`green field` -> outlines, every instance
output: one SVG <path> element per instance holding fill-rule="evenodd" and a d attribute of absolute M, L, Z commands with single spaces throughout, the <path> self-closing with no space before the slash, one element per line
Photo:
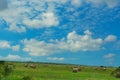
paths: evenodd
<path fill-rule="evenodd" d="M 74 65 L 69 65 L 55 64 L 35 63 L 33 63 L 37 65 L 38 66 L 34 69 L 29 67 L 24 67 L 24 63 L 13 62 L 15 63 L 11 63 L 15 65 L 14 70 L 7 78 L 1 80 L 23 80 L 22 78 L 26 76 L 30 77 L 31 78 L 33 79 L 31 80 L 120 80 L 119 78 L 116 78 L 110 75 L 113 70 L 115 70 L 115 68 L 111 68 L 109 66 L 106 71 L 99 70 L 95 70 L 95 67 L 87 66 L 79 66 L 81 67 L 81 71 L 76 73 L 74 73 L 73 74 L 72 69 Z"/>

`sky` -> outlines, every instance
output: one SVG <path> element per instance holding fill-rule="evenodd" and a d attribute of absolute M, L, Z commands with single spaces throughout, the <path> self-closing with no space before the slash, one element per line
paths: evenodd
<path fill-rule="evenodd" d="M 0 0 L 0 60 L 13 61 L 26 61 L 43 62 L 62 63 L 69 64 L 90 65 L 101 66 L 99 65 L 112 66 L 120 66 L 120 61 L 119 63 L 120 55 L 120 0 Z"/>

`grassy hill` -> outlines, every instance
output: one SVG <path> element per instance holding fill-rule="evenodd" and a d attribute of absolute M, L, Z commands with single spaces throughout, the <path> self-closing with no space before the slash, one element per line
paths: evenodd
<path fill-rule="evenodd" d="M 12 75 L 10 75 L 3 80 L 120 80 L 119 78 L 116 78 L 110 75 L 113 70 L 114 72 L 115 68 L 109 67 L 108 66 L 106 71 L 105 71 L 97 69 L 94 69 L 97 67 L 92 66 L 94 67 L 90 66 L 79 66 L 81 69 L 82 70 L 76 73 L 74 73 L 73 74 L 72 69 L 75 65 L 71 65 L 57 64 L 41 63 L 34 63 L 36 66 L 36 68 L 24 67 L 24 64 L 26 63 L 14 62 L 9 62 L 11 63 L 15 66 L 14 69 L 14 71 L 10 74 Z M 28 79 L 29 78 L 31 79 Z"/>

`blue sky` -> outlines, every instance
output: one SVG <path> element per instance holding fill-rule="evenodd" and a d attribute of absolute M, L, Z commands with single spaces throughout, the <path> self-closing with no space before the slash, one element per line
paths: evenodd
<path fill-rule="evenodd" d="M 0 55 L 0 60 L 15 61 L 31 61 L 44 62 L 67 63 L 71 64 L 90 65 L 100 65 L 115 66 L 119 66 L 120 64 L 119 60 L 120 58 L 120 4 L 119 6 L 120 2 L 119 0 L 0 0 Z"/>

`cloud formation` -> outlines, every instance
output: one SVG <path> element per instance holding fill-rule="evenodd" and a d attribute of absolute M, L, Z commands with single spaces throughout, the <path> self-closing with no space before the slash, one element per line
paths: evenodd
<path fill-rule="evenodd" d="M 12 49 L 14 51 L 19 51 L 20 47 L 20 45 L 12 45 L 9 41 L 4 40 L 0 41 L 0 46 L 1 44 L 0 49 Z"/>
<path fill-rule="evenodd" d="M 66 60 L 62 57 L 58 58 L 60 57 L 49 57 L 46 59 L 54 61 L 61 61 Z"/>
<path fill-rule="evenodd" d="M 29 53 L 30 55 L 37 56 L 43 56 L 50 55 L 54 53 L 57 53 L 67 51 L 73 52 L 84 51 L 92 51 L 101 49 L 102 43 L 103 45 L 103 40 L 101 38 L 97 38 L 97 39 L 92 38 L 92 33 L 88 30 L 87 29 L 84 33 L 84 35 L 79 35 L 74 31 L 69 33 L 66 38 L 64 38 L 60 40 L 51 40 L 48 42 L 43 41 L 39 41 L 35 39 L 31 39 L 29 40 L 25 39 L 22 41 L 24 45 L 23 51 L 25 51 Z"/>
<path fill-rule="evenodd" d="M 62 6 L 66 4 L 70 4 L 70 6 L 79 7 L 80 7 L 84 4 L 83 3 L 89 4 L 87 3 L 91 3 L 91 5 L 95 5 L 99 6 L 102 5 L 106 5 L 110 8 L 114 8 L 114 7 L 118 6 L 118 5 L 120 2 L 119 0 L 84 0 L 86 1 L 80 0 L 70 0 L 72 1 L 66 0 L 59 0 L 61 1 L 55 0 L 37 0 L 39 1 L 35 0 L 34 1 L 32 0 L 25 0 L 19 1 L 21 0 L 15 0 L 11 1 L 9 0 L 9 5 L 7 1 L 8 0 L 0 0 L 0 18 L 4 19 L 6 21 L 7 25 L 8 25 L 7 30 L 15 32 L 20 32 L 18 33 L 26 32 L 26 30 L 30 28 L 35 29 L 43 28 L 54 27 L 58 26 L 60 23 L 59 16 L 61 16 L 57 14 L 60 14 L 58 9 L 57 8 L 61 7 L 65 8 Z M 68 11 L 69 9 L 70 8 L 72 7 L 67 7 Z M 7 14 L 7 15 L 5 14 L 6 12 Z"/>
<path fill-rule="evenodd" d="M 114 60 L 114 57 L 117 55 L 113 53 L 108 53 L 110 54 L 107 54 L 103 56 L 105 59 L 109 64 L 113 64 Z"/>
<path fill-rule="evenodd" d="M 12 55 L 10 54 L 5 57 L 1 56 L 0 55 L 0 60 L 1 60 L 14 61 L 31 61 L 33 59 L 29 58 L 25 58 L 18 55 Z"/>
<path fill-rule="evenodd" d="M 82 0 L 71 0 L 71 4 L 76 7 L 80 7 L 82 4 Z"/>
<path fill-rule="evenodd" d="M 106 59 L 115 57 L 115 54 L 111 53 L 108 54 L 103 56 L 105 57 L 103 58 L 107 58 Z"/>
<path fill-rule="evenodd" d="M 7 41 L 0 41 L 0 46 L 1 44 L 0 48 L 3 49 L 10 48 L 10 43 Z"/>
<path fill-rule="evenodd" d="M 41 16 L 42 19 L 31 19 L 33 20 L 29 19 L 26 19 L 23 21 L 25 25 L 27 25 L 28 28 L 37 28 L 35 29 L 46 27 L 57 26 L 59 24 L 59 20 L 58 19 L 56 15 L 55 17 L 55 14 L 51 12 L 45 12 L 47 13 L 42 13 Z"/>
<path fill-rule="evenodd" d="M 14 45 L 16 46 L 12 46 L 12 50 L 15 51 L 19 51 L 20 47 L 20 45 Z"/>
<path fill-rule="evenodd" d="M 108 35 L 105 39 L 106 42 L 112 42 L 117 40 L 117 37 L 114 35 Z"/>
<path fill-rule="evenodd" d="M 5 28 L 10 31 L 22 33 L 20 32 L 26 32 L 26 29 L 32 28 L 33 29 L 40 28 L 57 26 L 59 24 L 59 20 L 58 17 L 55 12 L 56 4 L 62 4 L 66 2 L 67 1 L 61 0 L 62 1 L 58 1 L 50 0 L 52 1 L 46 0 L 42 1 L 38 1 L 34 0 L 36 1 L 26 0 L 21 1 L 17 0 L 13 0 L 15 1 L 9 1 L 9 7 L 5 10 L 0 12 L 0 17 L 5 20 L 8 25 L 8 28 Z M 50 3 L 49 4 L 47 8 L 46 3 Z M 2 1 L 4 0 L 1 1 L 3 2 L 6 0 Z M 6 12 L 7 14 L 7 15 L 5 14 Z M 15 12 L 13 11 L 16 10 Z"/>

